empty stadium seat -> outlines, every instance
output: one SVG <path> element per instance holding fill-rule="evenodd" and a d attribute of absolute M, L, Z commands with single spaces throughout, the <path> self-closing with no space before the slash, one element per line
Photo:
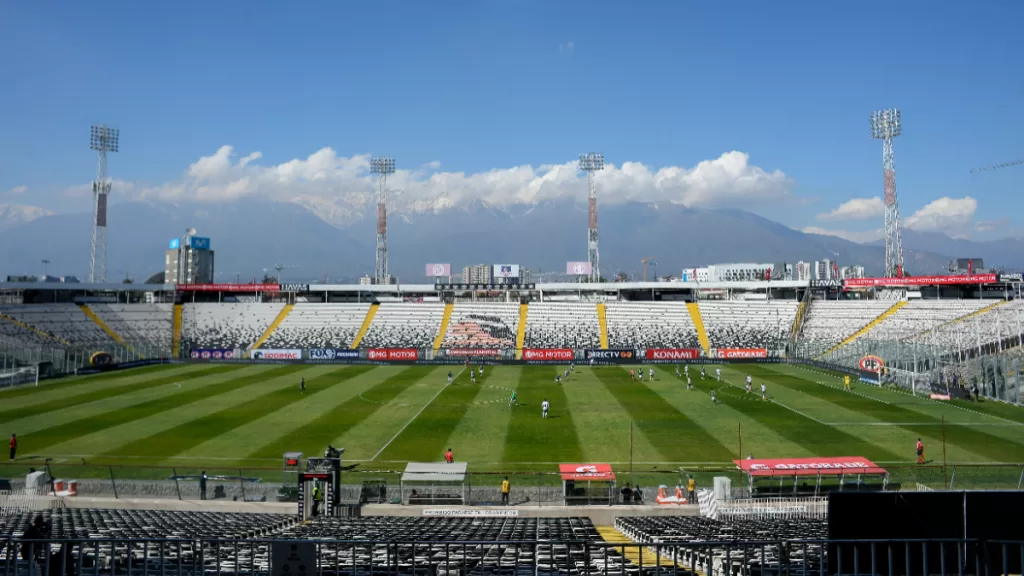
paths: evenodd
<path fill-rule="evenodd" d="M 606 318 L 609 346 L 613 348 L 700 348 L 698 336 L 686 304 L 682 302 L 610 302 L 606 304 Z"/>
<path fill-rule="evenodd" d="M 788 340 L 799 304 L 795 301 L 740 302 L 736 301 L 700 301 L 699 306 L 704 325 L 712 348 L 765 348 L 771 350 L 784 349 Z"/>
<path fill-rule="evenodd" d="M 119 345 L 75 304 L 40 304 L 39 305 L 5 306 L 0 309 L 1 313 L 74 345 L 100 350 Z"/>
<path fill-rule="evenodd" d="M 182 316 L 182 341 L 189 343 L 190 348 L 215 349 L 246 349 L 258 340 L 281 311 L 284 305 L 280 303 L 191 303 L 183 305 Z"/>
<path fill-rule="evenodd" d="M 859 337 L 873 340 L 900 340 L 912 337 L 977 311 L 992 303 L 987 300 L 912 300 L 868 330 Z"/>
<path fill-rule="evenodd" d="M 815 300 L 811 304 L 807 315 L 802 324 L 799 342 L 801 355 L 805 357 L 815 357 L 826 352 L 863 328 L 894 305 L 893 301 L 860 300 Z"/>
<path fill-rule="evenodd" d="M 442 348 L 515 349 L 520 310 L 518 303 L 488 302 L 485 303 L 458 303 L 454 305 L 448 327 L 442 343 Z"/>
<path fill-rule="evenodd" d="M 559 302 L 538 302 L 529 304 L 524 348 L 597 348 L 600 344 L 600 330 L 595 303 Z"/>
<path fill-rule="evenodd" d="M 364 336 L 360 346 L 364 348 L 420 348 L 431 347 L 440 330 L 445 308 L 444 304 L 438 303 L 381 303 L 371 325 Z"/>
<path fill-rule="evenodd" d="M 349 348 L 362 325 L 371 304 L 298 303 L 262 346 L 266 348 Z"/>
<path fill-rule="evenodd" d="M 89 304 L 90 308 L 109 328 L 126 342 L 134 346 L 140 345 L 159 350 L 166 354 L 171 350 L 173 326 L 173 304 L 153 303 L 137 303 L 135 304 Z"/>

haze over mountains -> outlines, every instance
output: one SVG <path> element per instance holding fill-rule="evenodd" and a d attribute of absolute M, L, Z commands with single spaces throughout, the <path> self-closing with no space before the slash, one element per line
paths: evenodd
<path fill-rule="evenodd" d="M 128 276 L 140 281 L 161 270 L 168 241 L 191 227 L 211 238 L 220 282 L 248 281 L 279 264 L 289 267 L 282 274 L 284 281 L 351 281 L 373 270 L 375 219 L 362 209 L 347 213 L 343 225 L 332 224 L 334 213 L 315 214 L 316 206 L 256 201 L 225 204 L 171 204 L 160 202 L 130 202 L 111 205 L 109 217 L 107 278 L 113 281 Z M 601 206 L 600 217 L 602 269 L 607 277 L 621 271 L 641 276 L 640 258 L 654 258 L 658 275 L 678 275 L 681 268 L 733 262 L 791 262 L 833 258 L 841 265 L 864 265 L 870 274 L 880 273 L 884 255 L 881 243 L 859 244 L 835 237 L 803 233 L 743 210 L 692 209 L 676 204 L 632 203 Z M 451 262 L 456 272 L 469 263 L 519 263 L 535 271 L 564 272 L 565 261 L 585 259 L 586 208 L 566 198 L 528 206 L 494 207 L 477 201 L 450 208 L 406 209 L 392 213 L 389 224 L 390 271 L 402 282 L 422 283 L 424 262 Z M 50 260 L 49 273 L 87 278 L 91 216 L 86 214 L 51 214 L 22 209 L 0 213 L 0 274 L 41 274 L 43 259 Z M 906 269 L 914 275 L 941 273 L 953 257 L 983 257 L 988 267 L 1024 268 L 1024 239 L 981 242 L 952 239 L 942 234 L 904 231 Z"/>

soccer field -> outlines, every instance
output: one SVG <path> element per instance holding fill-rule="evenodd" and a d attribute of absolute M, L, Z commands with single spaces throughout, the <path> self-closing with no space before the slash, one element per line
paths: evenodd
<path fill-rule="evenodd" d="M 556 385 L 554 377 L 568 366 L 488 366 L 474 385 L 464 367 L 432 366 L 190 364 L 167 365 L 73 378 L 0 392 L 0 433 L 17 433 L 20 444 L 17 465 L 39 463 L 50 457 L 53 465 L 172 466 L 191 469 L 278 468 L 286 450 L 319 456 L 328 444 L 346 448 L 345 461 L 357 469 L 396 470 L 409 461 L 439 461 L 448 447 L 474 471 L 555 471 L 558 463 L 611 463 L 619 471 L 632 463 L 635 470 L 723 467 L 740 456 L 747 457 L 862 456 L 889 467 L 913 466 L 915 440 L 924 440 L 927 459 L 936 464 L 949 463 L 1024 463 L 1024 409 L 997 403 L 941 402 L 855 382 L 853 392 L 844 391 L 837 376 L 790 365 L 724 365 L 720 382 L 714 379 L 715 365 L 708 366 L 708 378 L 701 381 L 699 365 L 689 367 L 694 389 L 688 390 L 671 365 L 655 366 L 655 381 L 630 382 L 629 366 L 578 366 L 568 381 Z M 746 374 L 753 375 L 755 392 L 762 381 L 767 385 L 768 402 L 742 389 Z M 540 405 L 545 398 L 551 403 L 551 417 L 542 421 Z M 512 390 L 517 391 L 519 407 L 508 406 Z M 447 371 L 457 374 L 453 384 L 447 385 Z M 300 392 L 299 379 L 305 378 L 307 390 Z M 710 402 L 713 388 L 719 402 Z"/>

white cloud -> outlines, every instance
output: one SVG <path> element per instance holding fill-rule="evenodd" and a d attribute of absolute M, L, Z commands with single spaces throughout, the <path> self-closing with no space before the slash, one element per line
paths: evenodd
<path fill-rule="evenodd" d="M 972 197 L 969 196 L 957 199 L 945 197 L 934 200 L 916 212 L 906 219 L 907 227 L 920 231 L 944 232 L 951 235 L 961 232 L 972 225 L 977 208 L 977 201 Z"/>
<path fill-rule="evenodd" d="M 872 197 L 870 198 L 855 198 L 843 203 L 837 208 L 828 213 L 819 214 L 816 219 L 824 221 L 845 220 L 859 221 L 862 220 L 868 220 L 874 218 L 880 218 L 884 216 L 884 206 L 881 197 Z"/>
<path fill-rule="evenodd" d="M 861 231 L 852 231 L 832 229 L 826 229 L 812 226 L 803 228 L 801 231 L 805 233 L 837 237 L 854 242 L 861 243 L 869 243 L 884 238 L 884 229 L 880 228 L 871 230 Z"/>
<path fill-rule="evenodd" d="M 19 195 L 25 193 L 28 189 L 28 187 L 24 185 L 22 185 L 11 188 L 8 192 L 9 195 Z"/>
<path fill-rule="evenodd" d="M 295 159 L 271 166 L 259 165 L 260 152 L 255 152 L 238 159 L 232 146 L 222 146 L 214 154 L 201 158 L 188 167 L 182 179 L 157 186 L 127 185 L 115 181 L 113 189 L 134 197 L 174 201 L 229 202 L 246 197 L 298 203 L 309 206 L 340 205 L 344 212 L 370 204 L 377 179 L 369 173 L 369 154 L 341 158 L 332 148 L 323 148 L 303 159 Z M 669 202 L 693 206 L 748 206 L 759 201 L 792 199 L 790 179 L 780 171 L 767 171 L 749 163 L 749 155 L 732 150 L 713 160 L 702 161 L 692 168 L 672 166 L 656 169 L 637 162 L 626 162 L 619 166 L 608 164 L 596 177 L 601 202 L 610 204 L 630 201 Z M 587 192 L 586 180 L 574 162 L 537 166 L 524 165 L 475 173 L 438 171 L 440 163 L 431 162 L 411 170 L 399 170 L 388 179 L 389 186 L 404 191 L 397 209 L 425 210 L 447 207 L 475 200 L 494 205 L 529 204 L 565 197 L 584 198 Z"/>

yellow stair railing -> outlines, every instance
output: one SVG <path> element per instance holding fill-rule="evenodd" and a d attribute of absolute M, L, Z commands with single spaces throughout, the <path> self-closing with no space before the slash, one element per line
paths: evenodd
<path fill-rule="evenodd" d="M 180 357 L 180 353 L 182 326 L 182 320 L 183 312 L 181 304 L 175 304 L 173 310 L 173 325 L 172 346 L 171 355 L 174 359 Z"/>
<path fill-rule="evenodd" d="M 350 349 L 358 349 L 359 345 L 370 327 L 377 312 L 379 307 L 379 303 L 373 303 L 368 310 L 361 327 L 352 342 Z"/>
<path fill-rule="evenodd" d="M 267 328 L 258 340 L 251 346 L 250 350 L 255 350 L 260 348 L 272 334 L 284 321 L 294 307 L 294 304 L 286 304 L 281 310 L 271 324 Z"/>
<path fill-rule="evenodd" d="M 454 305 L 450 303 L 445 306 L 444 313 L 438 333 L 433 343 L 433 350 L 435 351 L 439 350 L 443 342 L 447 332 L 452 314 Z"/>
<path fill-rule="evenodd" d="M 690 314 L 693 324 L 696 329 L 699 341 L 706 357 L 710 354 L 710 343 L 698 304 L 695 302 L 691 302 L 687 304 L 687 308 Z"/>
<path fill-rule="evenodd" d="M 527 326 L 528 308 L 528 304 L 520 304 L 520 311 L 519 322 L 517 327 L 516 350 L 515 355 L 516 359 L 521 359 L 524 345 Z"/>
<path fill-rule="evenodd" d="M 908 301 L 902 300 L 897 302 L 892 306 L 858 331 L 848 337 L 839 344 L 830 349 L 819 357 L 824 357 L 861 337 L 880 323 L 906 305 Z"/>
<path fill-rule="evenodd" d="M 601 349 L 606 350 L 608 349 L 608 335 L 606 313 L 606 306 L 603 302 L 597 304 L 597 313 L 600 331 L 599 340 Z"/>

